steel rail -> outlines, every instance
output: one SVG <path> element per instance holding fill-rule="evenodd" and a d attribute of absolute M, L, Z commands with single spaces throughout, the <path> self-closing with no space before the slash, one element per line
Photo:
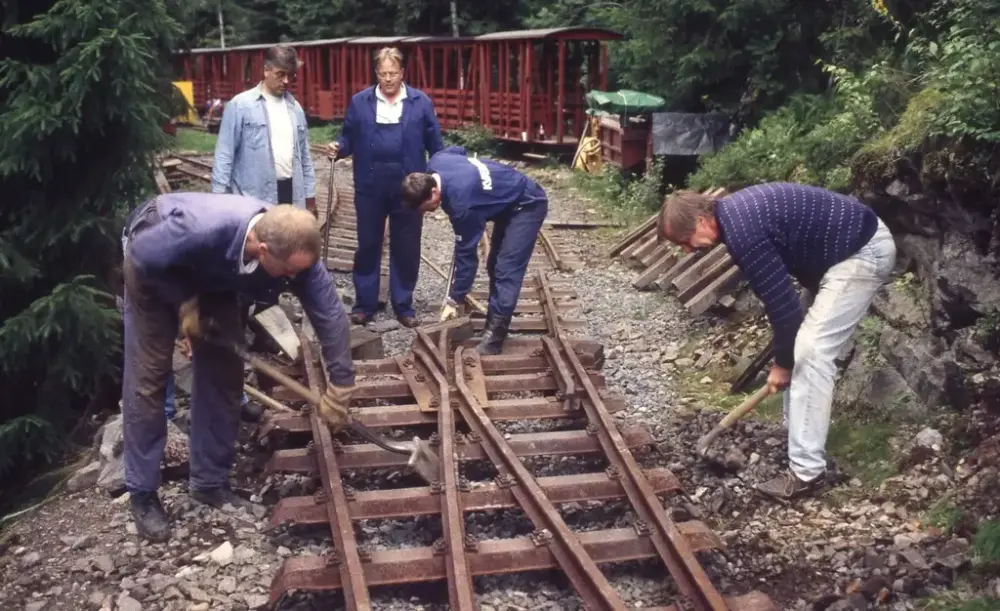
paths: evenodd
<path fill-rule="evenodd" d="M 458 406 L 465 420 L 479 435 L 483 449 L 499 472 L 498 483 L 510 486 L 518 503 L 538 530 L 535 534 L 536 546 L 548 545 L 558 563 L 585 603 L 604 609 L 625 610 L 628 606 L 611 585 L 583 546 L 575 533 L 571 531 L 544 492 L 492 423 L 465 381 L 482 373 L 479 354 L 459 346 L 454 353 L 454 377 L 459 396 Z"/>
<path fill-rule="evenodd" d="M 476 607 L 472 578 L 465 552 L 464 517 L 458 489 L 458 462 L 454 444 L 455 422 L 452 402 L 450 398 L 448 382 L 432 357 L 422 350 L 414 349 L 413 355 L 434 379 L 439 388 L 438 419 L 440 481 L 436 482 L 444 497 L 441 503 L 442 528 L 447 558 L 446 567 L 450 608 L 455 611 L 473 611 Z"/>
<path fill-rule="evenodd" d="M 578 382 L 587 398 L 582 403 L 604 451 L 623 487 L 629 500 L 642 523 L 639 527 L 650 528 L 649 534 L 659 555 L 674 578 L 681 593 L 696 603 L 699 610 L 723 611 L 729 609 L 726 602 L 710 581 L 678 527 L 667 515 L 655 494 L 655 490 L 646 479 L 604 406 L 601 397 L 566 337 L 560 334 L 556 339 L 542 338 L 543 343 L 549 344 L 549 353 L 555 355 L 565 354 Z"/>
<path fill-rule="evenodd" d="M 310 416 L 315 444 L 312 449 L 317 452 L 316 459 L 320 471 L 322 487 L 318 493 L 318 501 L 326 500 L 328 518 L 335 549 L 326 559 L 328 565 L 338 566 L 347 609 L 367 611 L 372 608 L 364 572 L 355 537 L 348 504 L 331 433 L 326 423 L 320 417 L 315 409 L 310 409 Z M 310 391 L 321 394 L 325 389 L 326 379 L 319 367 L 319 360 L 314 354 L 313 346 L 305 334 L 299 333 L 302 355 Z M 272 588 L 272 598 L 276 594 Z"/>
<path fill-rule="evenodd" d="M 541 228 L 538 235 L 538 240 L 542 247 L 549 261 L 553 268 L 559 271 L 568 271 L 568 268 L 563 261 L 561 256 L 547 231 Z"/>

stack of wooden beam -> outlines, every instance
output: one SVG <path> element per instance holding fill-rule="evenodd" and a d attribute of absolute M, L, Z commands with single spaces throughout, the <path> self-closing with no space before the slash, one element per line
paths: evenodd
<path fill-rule="evenodd" d="M 732 307 L 735 302 L 734 294 L 741 288 L 742 275 L 725 246 L 721 244 L 708 251 L 697 251 L 686 254 L 672 244 L 658 239 L 656 230 L 658 214 L 655 214 L 631 231 L 609 251 L 609 258 L 619 258 L 627 264 L 642 269 L 642 273 L 633 281 L 633 286 L 640 291 L 656 288 L 675 292 L 686 309 L 696 316 L 717 304 L 725 308 Z M 727 193 L 724 189 L 718 188 L 705 191 L 709 196 L 720 197 Z"/>

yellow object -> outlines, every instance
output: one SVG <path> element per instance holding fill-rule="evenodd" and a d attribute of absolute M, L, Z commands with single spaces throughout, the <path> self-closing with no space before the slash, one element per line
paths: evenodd
<path fill-rule="evenodd" d="M 193 85 L 193 81 L 174 81 L 172 84 L 180 91 L 188 105 L 188 110 L 186 114 L 174 118 L 179 122 L 195 125 L 199 122 L 197 113 L 194 108 Z"/>
<path fill-rule="evenodd" d="M 600 173 L 603 165 L 603 161 L 601 153 L 601 144 L 599 138 L 594 135 L 582 138 L 577 154 L 574 169 L 579 169 L 591 174 L 595 174 Z M 599 118 L 595 117 L 590 120 L 591 126 L 590 133 L 595 134 L 599 133 L 598 128 Z"/>

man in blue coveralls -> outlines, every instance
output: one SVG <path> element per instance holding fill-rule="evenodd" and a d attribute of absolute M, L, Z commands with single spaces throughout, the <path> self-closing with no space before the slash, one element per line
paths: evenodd
<path fill-rule="evenodd" d="M 443 148 L 442 136 L 432 103 L 423 92 L 403 84 L 403 62 L 401 53 L 393 48 L 383 48 L 374 56 L 378 85 L 363 90 L 354 96 L 347 110 L 341 134 L 328 148 L 332 157 L 353 155 L 353 166 L 358 247 L 355 253 L 353 272 L 356 302 L 350 317 L 353 324 L 365 325 L 383 305 L 378 302 L 385 218 L 389 218 L 390 296 L 396 317 L 406 327 L 417 326 L 412 300 L 420 265 L 422 216 L 404 208 L 400 198 L 400 186 L 407 173 L 425 171 L 427 158 Z"/>
<path fill-rule="evenodd" d="M 408 207 L 424 214 L 441 207 L 450 218 L 456 238 L 453 262 L 453 279 L 439 318 L 443 321 L 458 316 L 465 309 L 461 306 L 472 287 L 478 267 L 477 247 L 488 221 L 494 222 L 488 259 L 489 297 L 484 335 L 477 348 L 480 354 L 500 354 L 517 303 L 530 258 L 547 213 L 548 201 L 545 192 L 536 182 L 509 166 L 487 159 L 469 158 L 464 147 L 451 146 L 434 155 L 428 162 L 427 172 L 412 173 L 403 181 L 402 194 Z"/>
<path fill-rule="evenodd" d="M 125 480 L 138 533 L 154 542 L 169 539 L 169 522 L 157 494 L 166 439 L 164 397 L 178 327 L 191 342 L 194 372 L 190 427 L 190 496 L 195 501 L 219 508 L 227 503 L 242 504 L 226 483 L 235 455 L 244 365 L 236 352 L 203 337 L 201 321 L 212 321 L 216 341 L 240 346 L 245 342 L 237 294 L 287 282 L 302 304 L 318 336 L 330 380 L 318 413 L 336 429 L 345 426 L 355 378 L 350 353 L 349 323 L 330 276 L 319 258 L 321 238 L 317 221 L 310 211 L 290 205 L 274 205 L 248 197 L 227 194 L 167 193 L 148 201 L 128 216 L 125 229 L 126 249 L 124 264 L 124 365 L 122 398 Z"/>

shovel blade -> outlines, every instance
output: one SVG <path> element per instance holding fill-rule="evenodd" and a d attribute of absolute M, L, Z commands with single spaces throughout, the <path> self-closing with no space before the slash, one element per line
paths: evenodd
<path fill-rule="evenodd" d="M 414 448 L 408 461 L 408 467 L 420 476 L 426 483 L 431 484 L 441 480 L 440 467 L 440 459 L 428 442 L 422 441 L 418 438 L 414 438 Z"/>

